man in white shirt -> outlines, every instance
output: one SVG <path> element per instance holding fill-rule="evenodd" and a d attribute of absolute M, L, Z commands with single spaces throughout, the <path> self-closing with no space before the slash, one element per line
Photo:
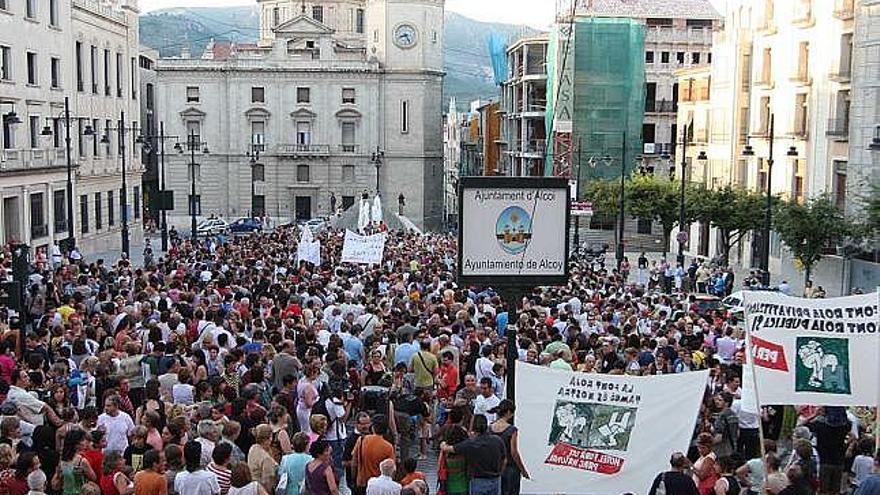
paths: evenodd
<path fill-rule="evenodd" d="M 396 469 L 395 461 L 392 459 L 385 459 L 379 463 L 380 476 L 368 479 L 366 490 L 366 495 L 399 495 L 401 491 L 402 487 L 399 483 L 395 482 L 392 477 Z"/>
<path fill-rule="evenodd" d="M 496 415 L 488 412 L 500 403 L 500 399 L 495 395 L 494 388 L 494 384 L 492 378 L 485 377 L 480 380 L 480 394 L 474 399 L 474 416 L 481 415 L 486 417 L 489 424 L 493 423 L 496 419 Z"/>
<path fill-rule="evenodd" d="M 343 454 L 347 437 L 346 421 L 348 416 L 349 411 L 343 397 L 344 393 L 342 390 L 333 390 L 331 396 L 325 400 L 325 405 L 328 415 L 328 426 L 324 437 L 332 446 L 332 455 L 333 463 L 337 476 L 341 477 L 343 470 Z"/>
<path fill-rule="evenodd" d="M 184 447 L 184 455 L 186 466 L 186 470 L 177 474 L 174 481 L 174 487 L 176 492 L 180 494 L 193 495 L 220 495 L 220 489 L 219 483 L 215 474 L 202 468 L 201 465 L 201 457 L 202 449 L 200 444 L 194 441 L 190 441 Z"/>
<path fill-rule="evenodd" d="M 61 421 L 57 416 L 53 409 L 26 390 L 30 385 L 30 379 L 27 371 L 20 369 L 15 369 L 13 377 L 13 384 L 9 387 L 9 391 L 7 395 L 7 401 L 15 404 L 19 418 L 35 426 L 40 426 L 44 424 L 47 417 L 54 425 L 60 425 Z"/>
<path fill-rule="evenodd" d="M 124 452 L 129 445 L 129 437 L 134 430 L 135 426 L 130 416 L 119 409 L 119 396 L 113 395 L 106 398 L 104 404 L 104 413 L 99 416 L 97 422 L 97 428 L 105 428 L 107 444 L 104 450 L 105 455 L 111 452 Z"/>

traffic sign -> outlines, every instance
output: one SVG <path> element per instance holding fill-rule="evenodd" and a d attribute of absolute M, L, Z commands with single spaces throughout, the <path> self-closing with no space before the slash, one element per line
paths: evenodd
<path fill-rule="evenodd" d="M 573 216 L 593 216 L 593 204 L 590 202 L 583 201 L 581 202 L 571 202 L 570 209 Z"/>

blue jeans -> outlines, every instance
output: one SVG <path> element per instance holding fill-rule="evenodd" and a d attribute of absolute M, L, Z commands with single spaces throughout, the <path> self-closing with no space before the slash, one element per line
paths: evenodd
<path fill-rule="evenodd" d="M 332 448 L 332 453 L 331 453 L 334 471 L 338 480 L 341 480 L 344 472 L 343 465 L 343 453 L 346 441 L 344 440 L 332 440 L 328 442 Z"/>
<path fill-rule="evenodd" d="M 471 478 L 469 487 L 470 495 L 500 495 L 501 491 L 501 480 L 499 476 L 495 478 Z"/>

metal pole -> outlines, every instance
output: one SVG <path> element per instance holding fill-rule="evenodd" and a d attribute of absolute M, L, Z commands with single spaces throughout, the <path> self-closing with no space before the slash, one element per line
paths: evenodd
<path fill-rule="evenodd" d="M 376 174 L 376 192 L 378 196 L 380 192 L 380 176 L 379 178 L 381 163 L 379 153 L 380 149 L 377 147 L 375 160 Z"/>
<path fill-rule="evenodd" d="M 616 252 L 617 267 L 619 269 L 624 257 L 624 233 L 625 211 L 625 182 L 626 160 L 626 132 L 622 132 L 622 153 L 620 177 L 619 206 L 618 233 L 618 242 Z"/>
<path fill-rule="evenodd" d="M 769 266 L 770 250 L 770 237 L 772 218 L 772 171 L 774 163 L 775 116 L 776 115 L 770 114 L 769 143 L 769 151 L 767 181 L 765 220 L 762 250 L 762 268 L 764 272 L 763 277 L 765 286 L 769 286 L 770 282 Z"/>
<path fill-rule="evenodd" d="M 195 174 L 196 170 L 195 155 L 195 150 L 197 145 L 195 138 L 194 129 L 191 129 L 189 139 L 191 155 L 190 171 L 191 179 L 191 188 L 190 193 L 191 197 L 190 201 L 191 209 L 191 237 L 194 241 L 197 237 L 196 198 L 196 187 Z"/>
<path fill-rule="evenodd" d="M 582 137 L 579 135 L 578 140 L 577 169 L 575 201 L 579 201 L 581 197 L 581 181 Z M 575 256 L 579 255 L 580 241 L 580 215 L 574 215 L 575 226 L 574 237 L 574 248 Z"/>
<path fill-rule="evenodd" d="M 250 217 L 257 217 L 255 208 L 256 207 L 255 194 L 255 185 L 254 170 L 257 163 L 255 160 L 251 165 L 251 213 Z"/>
<path fill-rule="evenodd" d="M 125 126 L 125 114 L 122 110 L 120 118 L 119 130 L 120 140 L 120 149 L 122 157 L 122 206 L 122 254 L 130 255 L 128 220 L 127 210 L 128 206 L 127 195 L 126 168 Z"/>
<path fill-rule="evenodd" d="M 517 325 L 518 321 L 517 310 L 517 305 L 523 297 L 523 290 L 518 287 L 510 287 L 502 290 L 502 297 L 507 302 L 508 316 L 508 324 L 505 331 L 506 347 L 506 359 L 507 363 L 506 376 L 506 399 L 516 402 L 515 397 L 515 367 L 518 359 L 517 338 Z"/>
<path fill-rule="evenodd" d="M 689 126 L 685 123 L 682 144 L 681 174 L 679 216 L 679 233 L 685 232 L 685 218 L 686 214 L 685 209 L 685 187 L 686 177 L 687 157 L 686 157 L 689 134 Z M 683 268 L 685 259 L 684 250 L 684 244 L 683 239 L 678 239 L 678 254 L 677 261 Z"/>
<path fill-rule="evenodd" d="M 69 97 L 65 97 L 65 120 L 66 134 L 65 138 L 66 154 L 66 163 L 67 181 L 66 186 L 67 202 L 68 242 L 69 244 L 68 249 L 72 249 L 75 245 L 74 222 L 73 199 L 72 164 L 71 149 L 70 125 Z"/>
<path fill-rule="evenodd" d="M 160 169 L 159 173 L 160 189 L 164 201 L 165 191 L 165 150 L 164 145 L 165 141 L 164 128 L 164 121 L 160 121 Z M 160 213 L 161 217 L 161 245 L 163 252 L 168 252 L 168 239 L 167 218 L 165 205 L 161 205 L 163 206 Z"/>

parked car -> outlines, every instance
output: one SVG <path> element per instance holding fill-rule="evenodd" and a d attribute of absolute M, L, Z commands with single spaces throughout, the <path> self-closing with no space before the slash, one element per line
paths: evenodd
<path fill-rule="evenodd" d="M 229 224 L 228 231 L 232 234 L 247 234 L 260 231 L 262 230 L 262 223 L 257 218 L 241 218 Z"/>
<path fill-rule="evenodd" d="M 737 291 L 726 297 L 722 299 L 722 303 L 727 310 L 732 314 L 737 315 L 741 315 L 744 310 L 743 301 L 744 303 L 744 291 Z"/>
<path fill-rule="evenodd" d="M 310 228 L 313 232 L 317 232 L 324 228 L 326 224 L 326 220 L 322 218 L 314 218 L 305 222 L 305 225 Z"/>
<path fill-rule="evenodd" d="M 197 233 L 199 236 L 214 235 L 225 233 L 228 227 L 227 221 L 216 218 L 210 218 L 201 221 L 197 226 Z"/>
<path fill-rule="evenodd" d="M 723 308 L 722 302 L 719 297 L 712 295 L 697 295 L 695 298 L 695 302 L 698 308 L 698 313 L 701 315 L 707 315 L 715 311 Z"/>

